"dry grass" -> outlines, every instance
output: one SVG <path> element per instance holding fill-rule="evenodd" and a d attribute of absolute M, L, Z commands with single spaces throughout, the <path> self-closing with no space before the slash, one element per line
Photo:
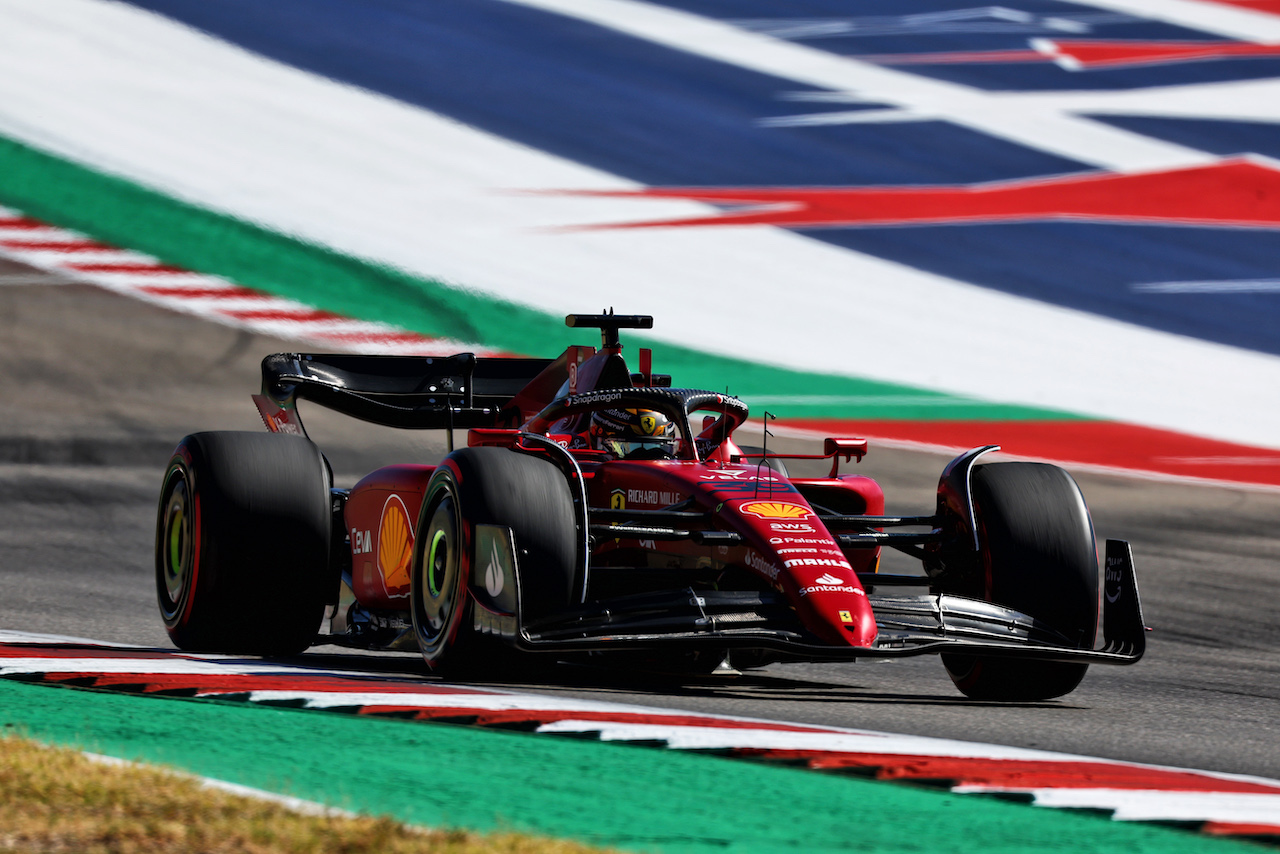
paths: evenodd
<path fill-rule="evenodd" d="M 119 852 L 123 854 L 183 851 L 214 852 L 336 852 L 342 854 L 426 852 L 433 854 L 583 854 L 600 850 L 572 843 L 511 834 L 482 835 L 459 831 L 426 831 L 409 827 L 387 818 L 308 817 L 271 802 L 228 794 L 201 786 L 198 780 L 145 767 L 117 766 L 94 762 L 74 750 L 45 747 L 19 737 L 0 738 L 0 852 Z"/>

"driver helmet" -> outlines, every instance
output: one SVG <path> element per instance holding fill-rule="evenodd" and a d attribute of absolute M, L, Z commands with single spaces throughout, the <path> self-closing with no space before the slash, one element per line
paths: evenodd
<path fill-rule="evenodd" d="M 648 409 L 607 409 L 593 412 L 589 429 L 591 448 L 605 451 L 620 459 L 670 459 L 675 457 L 677 436 L 676 425 L 666 416 L 660 412 Z"/>

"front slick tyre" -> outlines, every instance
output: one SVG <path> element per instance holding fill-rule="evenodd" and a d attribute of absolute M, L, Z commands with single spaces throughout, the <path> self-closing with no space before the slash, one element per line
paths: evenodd
<path fill-rule="evenodd" d="M 1058 632 L 1075 648 L 1092 648 L 1098 619 L 1099 575 L 1092 522 L 1077 484 L 1063 469 L 1041 463 L 1011 462 L 975 466 L 972 477 L 972 492 L 981 548 L 981 588 L 956 592 L 1019 610 Z M 941 659 L 955 685 L 968 697 L 981 700 L 1041 701 L 1069 694 L 1082 682 L 1088 664 L 953 654 L 944 654 Z"/>
<path fill-rule="evenodd" d="M 558 612 L 573 603 L 577 529 L 571 495 L 565 478 L 555 466 L 543 459 L 497 447 L 462 448 L 446 457 L 430 479 L 418 521 L 411 579 L 411 609 L 413 626 L 419 648 L 431 670 L 447 675 L 471 678 L 508 676 L 521 664 L 513 649 L 495 637 L 476 632 L 474 610 L 478 606 L 469 591 L 475 559 L 475 525 L 484 524 L 510 527 L 518 557 L 523 613 L 526 620 Z"/>
<path fill-rule="evenodd" d="M 331 518 L 328 469 L 317 447 L 307 439 L 270 433 L 206 432 L 186 436 L 177 447 L 164 476 L 157 518 L 156 581 L 158 604 L 169 636 L 179 649 L 272 656 L 296 654 L 310 646 L 320 625 L 331 579 L 328 571 Z"/>

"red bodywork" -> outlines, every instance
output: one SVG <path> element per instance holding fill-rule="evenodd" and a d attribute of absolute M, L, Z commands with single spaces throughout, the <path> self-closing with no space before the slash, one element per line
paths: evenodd
<path fill-rule="evenodd" d="M 682 540 L 615 540 L 597 545 L 592 562 L 607 567 L 613 555 L 643 556 L 648 565 L 748 571 L 787 598 L 805 628 L 823 642 L 839 646 L 870 647 L 876 639 L 877 625 L 858 573 L 875 573 L 879 558 L 879 546 L 842 550 L 814 511 L 811 500 L 844 513 L 876 516 L 884 513 L 884 496 L 878 484 L 867 477 L 834 474 L 827 478 L 803 479 L 785 477 L 741 452 L 729 434 L 705 460 L 689 450 L 687 437 L 681 459 L 642 461 L 612 460 L 593 450 L 571 450 L 585 478 L 591 508 L 658 510 L 692 500 L 696 507 L 712 514 L 719 529 L 741 533 L 743 541 L 732 545 L 701 545 Z M 379 469 L 361 480 L 351 491 L 345 510 L 346 530 L 351 542 L 353 594 L 366 609 L 407 609 L 413 534 L 426 488 L 435 466 L 399 465 Z M 522 430 L 548 435 L 566 447 L 575 436 L 561 432 L 566 424 L 543 425 L 534 416 L 556 396 L 594 390 L 620 348 L 571 347 L 557 364 L 567 366 L 569 381 L 558 387 L 541 376 L 512 401 L 526 421 L 519 429 L 470 429 L 468 444 L 514 446 Z M 644 384 L 653 382 L 647 350 L 641 352 L 639 381 Z M 839 451 L 846 453 L 858 444 L 839 440 Z"/>

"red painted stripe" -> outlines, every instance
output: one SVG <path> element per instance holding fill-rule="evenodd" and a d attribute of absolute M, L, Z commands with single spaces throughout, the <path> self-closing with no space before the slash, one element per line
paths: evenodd
<path fill-rule="evenodd" d="M 225 310 L 218 313 L 237 319 L 247 321 L 271 321 L 312 322 L 342 320 L 349 319 L 326 311 L 301 308 L 295 309 L 257 310 Z"/>
<path fill-rule="evenodd" d="M 334 333 L 326 332 L 318 333 L 317 336 L 331 342 L 348 344 L 413 345 L 425 345 L 433 342 L 437 339 L 415 333 L 394 331 L 372 331 L 368 332 L 340 332 Z"/>
<path fill-rule="evenodd" d="M 23 216 L 0 216 L 0 228 L 21 229 L 44 229 L 49 227 L 45 223 Z"/>
<path fill-rule="evenodd" d="M 176 273 L 189 274 L 190 271 L 180 267 L 152 262 L 105 262 L 103 263 L 70 263 L 63 266 L 84 272 L 155 274 L 172 274 Z"/>
<path fill-rule="evenodd" d="M 1207 822 L 1201 826 L 1201 831 L 1213 835 L 1228 836 L 1280 836 L 1280 823 L 1271 824 L 1253 823 Z"/>
<path fill-rule="evenodd" d="M 856 55 L 857 59 L 868 62 L 887 65 L 910 64 L 947 64 L 1041 62 L 1052 61 L 1049 57 L 1035 50 L 1024 49 L 1022 50 L 1003 50 L 894 54 Z"/>
<path fill-rule="evenodd" d="M 257 691 L 291 691 L 324 693 L 365 693 L 423 695 L 487 695 L 484 691 L 434 683 L 401 683 L 369 678 L 298 674 L 251 674 L 247 673 L 207 674 L 103 673 L 87 669 L 80 672 L 60 672 L 43 674 L 44 681 L 53 682 L 87 682 L 89 687 L 115 689 L 137 686 L 143 693 L 182 691 L 208 696 L 245 693 Z"/>
<path fill-rule="evenodd" d="M 1183 62 L 1206 59 L 1280 56 L 1280 45 L 1267 45 L 1244 42 L 1193 42 L 1053 40 L 1054 55 L 1069 57 L 1090 68 Z"/>
<path fill-rule="evenodd" d="M 1099 421 L 933 421 L 925 422 L 886 420 L 801 420 L 790 423 L 794 426 L 834 436 L 855 436 L 965 449 L 986 444 L 1000 444 L 1004 453 L 1016 456 L 1169 475 L 1280 487 L 1280 450 L 1253 447 L 1136 425 Z"/>
<path fill-rule="evenodd" d="M 320 693 L 365 693 L 419 695 L 490 695 L 486 691 L 460 686 L 429 682 L 390 681 L 376 677 L 315 675 L 302 679 L 292 674 L 245 674 L 239 677 L 196 677 L 191 679 L 198 694 L 214 694 L 224 691 L 308 691 Z"/>
<path fill-rule="evenodd" d="M 855 754 L 817 751 L 766 751 L 759 758 L 790 761 L 805 761 L 811 768 L 824 770 L 875 769 L 877 780 L 944 780 L 953 785 L 988 787 L 993 789 L 1024 790 L 1051 788 L 1068 788 L 1183 791 L 1280 795 L 1280 786 L 1219 778 L 1195 772 L 1083 760 L 1050 761 L 859 753 Z"/>
<path fill-rule="evenodd" d="M 1276 15 L 1280 16 L 1280 0 L 1206 0 L 1206 2 L 1211 2 L 1219 4 L 1244 8 L 1268 14 Z"/>
<path fill-rule="evenodd" d="M 195 299 L 271 299 L 269 295 L 248 288 L 233 286 L 220 288 L 208 287 L 185 288 L 181 287 L 145 286 L 136 289 L 140 292 L 155 296 Z"/>
<path fill-rule="evenodd" d="M 20 240 L 2 240 L 0 244 L 10 249 L 32 251 L 44 251 L 49 250 L 69 253 L 104 251 L 114 251 L 114 247 L 88 239 L 71 241 Z"/>
<path fill-rule="evenodd" d="M 704 217 L 584 226 L 581 231 L 659 227 L 736 226 L 762 224 L 790 228 L 846 226 L 855 227 L 941 223 L 978 223 L 1061 220 L 1280 228 L 1280 167 L 1239 157 L 1199 166 L 1123 174 L 1098 170 L 1022 180 L 962 185 L 795 187 L 652 187 L 639 190 L 599 191 L 563 191 L 563 195 L 622 198 L 671 198 L 732 206 L 731 210 Z"/>
<path fill-rule="evenodd" d="M 491 710 L 462 707 L 436 707 L 388 705 L 371 705 L 361 709 L 359 715 L 411 715 L 418 720 L 429 720 L 466 718 L 481 726 L 508 725 L 518 723 L 533 725 L 543 725 L 567 720 L 623 724 L 633 724 L 741 730 L 759 730 L 808 733 L 829 731 L 800 725 L 720 719 L 682 715 L 568 710 L 539 710 L 517 709 Z"/>
<path fill-rule="evenodd" d="M 0 659 L 11 658 L 83 659 L 87 662 L 96 659 L 113 659 L 169 660 L 175 657 L 175 652 L 153 652 L 135 649 L 117 649 L 109 647 L 91 646 L 72 644 L 54 646 L 33 644 L 0 644 Z"/>

